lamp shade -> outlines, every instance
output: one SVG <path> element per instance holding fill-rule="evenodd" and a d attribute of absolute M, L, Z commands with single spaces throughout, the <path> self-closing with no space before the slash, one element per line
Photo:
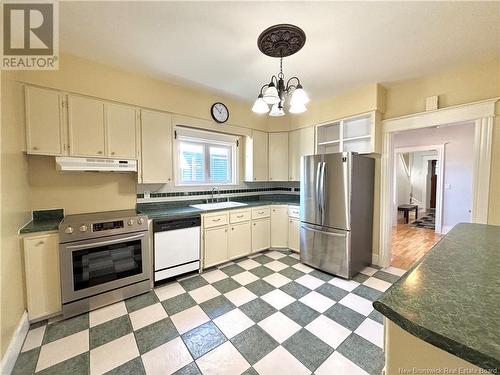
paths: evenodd
<path fill-rule="evenodd" d="M 261 114 L 269 112 L 269 108 L 267 104 L 263 99 L 263 95 L 261 94 L 260 93 L 254 104 L 252 108 L 253 113 L 257 113 Z"/>
<path fill-rule="evenodd" d="M 263 97 L 264 102 L 272 105 L 280 102 L 281 99 L 280 99 L 277 88 L 276 87 L 273 82 L 271 82 L 265 91 Z"/>
<path fill-rule="evenodd" d="M 309 98 L 308 96 L 300 84 L 299 84 L 295 90 L 294 91 L 291 98 L 290 103 L 291 106 L 300 105 L 304 105 L 309 102 Z"/>
<path fill-rule="evenodd" d="M 270 113 L 269 114 L 270 116 L 275 117 L 284 116 L 285 114 L 284 110 L 283 109 L 279 104 L 280 103 L 277 103 L 273 105 Z"/>
<path fill-rule="evenodd" d="M 305 112 L 307 109 L 304 104 L 297 104 L 290 106 L 289 112 L 295 114 L 297 114 Z"/>

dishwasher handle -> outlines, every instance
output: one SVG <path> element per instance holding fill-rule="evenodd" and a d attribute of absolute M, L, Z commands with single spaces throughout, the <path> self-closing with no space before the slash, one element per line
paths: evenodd
<path fill-rule="evenodd" d="M 156 234 L 156 232 L 161 232 L 181 229 L 201 226 L 201 218 L 199 216 L 195 217 L 181 218 L 173 219 L 175 218 L 167 219 L 154 220 L 153 225 L 153 230 Z"/>

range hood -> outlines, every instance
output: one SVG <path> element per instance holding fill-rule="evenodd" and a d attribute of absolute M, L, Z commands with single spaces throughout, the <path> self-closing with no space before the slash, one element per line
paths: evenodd
<path fill-rule="evenodd" d="M 62 171 L 86 171 L 109 172 L 137 172 L 137 160 L 123 159 L 90 158 L 80 157 L 56 157 L 56 169 Z"/>

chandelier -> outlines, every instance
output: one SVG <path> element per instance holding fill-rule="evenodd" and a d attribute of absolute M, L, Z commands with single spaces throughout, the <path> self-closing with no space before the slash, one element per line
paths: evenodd
<path fill-rule="evenodd" d="M 262 114 L 267 112 L 271 116 L 281 116 L 285 115 L 284 108 L 285 103 L 289 96 L 289 113 L 301 113 L 307 110 L 305 105 L 309 99 L 301 84 L 299 78 L 295 76 L 288 79 L 285 85 L 285 78 L 283 72 L 283 58 L 292 55 L 300 50 L 305 43 L 306 37 L 304 31 L 298 27 L 290 24 L 279 24 L 270 27 L 263 31 L 258 38 L 258 46 L 261 52 L 268 56 L 280 59 L 280 72 L 276 75 L 272 76 L 269 83 L 265 84 L 261 87 L 260 92 L 252 108 L 253 112 Z"/>

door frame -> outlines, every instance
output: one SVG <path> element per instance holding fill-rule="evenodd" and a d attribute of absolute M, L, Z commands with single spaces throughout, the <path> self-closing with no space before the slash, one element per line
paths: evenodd
<path fill-rule="evenodd" d="M 490 186 L 491 162 L 493 129 L 495 114 L 495 103 L 499 101 L 500 97 L 489 99 L 426 112 L 422 112 L 384 120 L 382 124 L 381 188 L 380 203 L 380 224 L 379 255 L 376 264 L 385 267 L 390 266 L 391 252 L 391 235 L 393 214 L 392 210 L 393 190 L 393 167 L 394 163 L 393 142 L 394 133 L 406 130 L 411 130 L 446 125 L 456 125 L 474 121 L 475 130 L 474 145 L 474 158 L 471 223 L 487 223 Z"/>
<path fill-rule="evenodd" d="M 442 219 L 443 187 L 445 163 L 445 144 L 437 144 L 439 145 L 419 146 L 414 146 L 394 148 L 392 180 L 393 188 L 393 202 L 392 200 L 393 212 L 396 208 L 397 204 L 395 200 L 396 196 L 395 192 L 397 180 L 395 173 L 397 165 L 397 154 L 409 152 L 428 151 L 436 151 L 437 153 L 436 159 L 438 160 L 439 166 L 439 174 L 437 175 L 436 194 L 436 204 L 435 227 L 435 233 L 442 233 Z M 427 192 L 426 194 L 426 200 L 427 198 Z"/>

